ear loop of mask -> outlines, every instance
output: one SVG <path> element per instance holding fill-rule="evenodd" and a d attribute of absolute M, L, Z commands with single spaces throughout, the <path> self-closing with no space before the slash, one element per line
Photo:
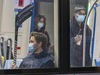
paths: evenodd
<path fill-rule="evenodd" d="M 39 48 L 41 46 L 37 46 L 39 47 L 35 48 L 35 50 Z"/>
<path fill-rule="evenodd" d="M 75 14 L 78 16 L 80 14 Z"/>

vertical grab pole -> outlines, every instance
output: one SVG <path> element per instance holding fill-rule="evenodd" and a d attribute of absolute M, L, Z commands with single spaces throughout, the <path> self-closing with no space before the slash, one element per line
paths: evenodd
<path fill-rule="evenodd" d="M 18 34 L 18 29 L 20 25 L 21 24 L 27 19 L 33 15 L 31 14 L 33 14 L 31 10 L 35 7 L 31 4 L 29 4 L 29 5 L 22 9 L 17 15 L 15 19 L 15 45 L 14 49 L 15 47 L 14 52 L 14 57 L 13 64 L 16 65 L 17 51 L 17 41 L 18 39 L 17 40 L 18 36 L 17 38 Z"/>
<path fill-rule="evenodd" d="M 33 13 L 31 21 L 31 31 L 29 32 L 33 32 L 34 22 L 34 16 L 35 8 L 32 10 Z M 35 7 L 34 1 L 35 0 L 32 0 L 33 7 L 34 5 Z"/>
<path fill-rule="evenodd" d="M 93 52 L 94 46 L 95 33 L 96 23 L 96 7 L 94 7 L 95 14 L 94 12 L 95 16 L 94 17 L 94 21 L 93 34 L 92 42 L 91 49 L 91 60 L 93 63 L 93 54 L 94 50 Z"/>
<path fill-rule="evenodd" d="M 18 27 L 16 27 L 18 25 L 15 25 L 15 43 L 14 55 L 14 59 L 13 64 L 16 65 L 17 53 L 17 41 L 18 31 Z M 16 24 L 16 23 L 15 22 L 15 24 Z"/>
<path fill-rule="evenodd" d="M 94 6 L 98 0 L 96 0 L 92 6 L 86 17 L 84 26 L 83 39 L 83 61 L 82 66 L 85 67 L 85 51 L 86 47 L 85 49 L 86 45 L 86 27 L 88 18 L 91 12 L 94 7 Z"/>

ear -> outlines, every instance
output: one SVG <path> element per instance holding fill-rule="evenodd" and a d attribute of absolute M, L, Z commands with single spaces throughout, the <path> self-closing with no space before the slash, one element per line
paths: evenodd
<path fill-rule="evenodd" d="M 74 17 L 77 18 L 78 18 L 78 16 L 75 12 L 74 14 Z"/>
<path fill-rule="evenodd" d="M 76 16 L 76 13 L 74 13 L 74 16 Z"/>
<path fill-rule="evenodd" d="M 42 46 L 42 42 L 39 42 L 39 46 Z"/>

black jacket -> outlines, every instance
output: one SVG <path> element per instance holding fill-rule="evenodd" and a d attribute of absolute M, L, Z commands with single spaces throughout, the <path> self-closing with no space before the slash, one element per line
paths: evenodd
<path fill-rule="evenodd" d="M 80 51 L 78 50 L 77 45 L 74 38 L 78 33 L 80 29 L 78 23 L 76 22 L 75 17 L 72 18 L 70 22 L 70 65 L 71 67 L 79 67 L 82 66 L 82 61 L 81 62 L 79 61 L 78 52 Z M 86 42 L 86 47 L 85 48 L 86 48 L 85 50 L 87 51 L 85 51 L 86 53 L 85 53 L 85 66 L 91 66 L 91 60 L 90 60 L 90 42 L 91 42 L 91 34 L 92 34 L 92 32 L 91 29 L 88 26 L 86 27 L 86 41 L 85 42 Z M 82 40 L 81 42 L 83 42 L 83 39 Z M 84 25 L 84 23 L 81 24 Z M 83 38 L 83 35 L 82 35 L 82 38 Z M 83 52 L 83 49 L 82 49 L 82 52 Z M 84 26 L 83 26 L 84 27 Z M 83 53 L 82 53 L 83 54 Z M 82 56 L 83 56 L 83 55 Z"/>

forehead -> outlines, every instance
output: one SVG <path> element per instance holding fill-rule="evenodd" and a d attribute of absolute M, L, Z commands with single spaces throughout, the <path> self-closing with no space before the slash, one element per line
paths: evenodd
<path fill-rule="evenodd" d="M 78 11 L 81 13 L 85 13 L 85 10 L 80 10 L 82 11 Z"/>
<path fill-rule="evenodd" d="M 33 36 L 31 36 L 30 40 L 35 40 L 35 37 Z"/>
<path fill-rule="evenodd" d="M 40 21 L 44 21 L 44 18 L 41 18 Z"/>

